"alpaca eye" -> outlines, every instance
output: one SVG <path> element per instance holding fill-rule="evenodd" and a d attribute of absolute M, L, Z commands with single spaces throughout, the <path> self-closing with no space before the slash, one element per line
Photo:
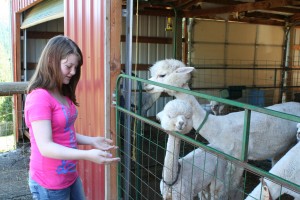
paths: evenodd
<path fill-rule="evenodd" d="M 164 74 L 162 75 L 158 75 L 159 78 L 163 78 L 167 75 Z"/>

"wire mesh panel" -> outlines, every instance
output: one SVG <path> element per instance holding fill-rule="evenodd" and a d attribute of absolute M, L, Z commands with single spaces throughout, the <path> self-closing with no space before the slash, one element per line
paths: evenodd
<path fill-rule="evenodd" d="M 196 68 L 193 73 L 193 76 L 191 84 L 193 90 L 198 91 L 212 95 L 237 101 L 263 107 L 287 101 L 299 101 L 299 89 L 300 81 L 298 77 L 299 69 L 295 68 L 282 68 L 281 63 L 273 61 L 257 61 L 257 63 L 247 63 L 247 61 L 239 60 L 226 60 L 226 65 L 224 66 L 224 60 L 200 60 L 195 59 L 192 65 Z"/>
<path fill-rule="evenodd" d="M 120 123 L 121 129 L 118 138 L 120 142 L 120 147 L 121 160 L 123 161 L 126 157 L 130 158 L 131 164 L 130 166 L 125 166 L 124 162 L 121 161 L 120 172 L 120 181 L 119 188 L 122 194 L 128 195 L 130 199 L 160 199 L 159 185 L 159 181 L 161 176 L 163 163 L 163 159 L 164 149 L 166 139 L 166 135 L 161 132 L 157 128 L 149 126 L 147 123 L 143 123 L 140 130 L 136 130 L 132 129 L 130 130 L 132 142 L 130 144 L 131 150 L 130 155 L 124 151 L 124 145 L 129 142 L 124 139 L 124 134 L 126 127 L 124 127 L 124 124 Z M 126 180 L 124 174 L 126 170 L 130 172 L 130 180 Z M 130 184 L 130 191 L 126 191 L 124 187 L 126 184 Z M 141 121 L 136 119 L 132 118 L 133 123 L 141 123 Z"/>
<path fill-rule="evenodd" d="M 271 197 L 287 200 L 297 198 L 300 194 L 300 179 L 296 179 L 299 170 L 298 159 L 291 152 L 297 152 L 297 145 L 290 147 L 281 159 L 272 167 L 271 158 L 251 160 L 254 152 L 264 154 L 264 148 L 268 150 L 270 142 L 275 138 L 266 139 L 262 133 L 259 139 L 263 145 L 253 146 L 253 136 L 247 139 L 247 134 L 253 134 L 254 125 L 250 122 L 256 118 L 263 120 L 271 117 L 275 121 L 283 117 L 285 123 L 291 125 L 294 132 L 290 135 L 296 140 L 296 122 L 300 121 L 299 117 L 258 107 L 231 101 L 201 93 L 197 93 L 168 86 L 168 88 L 193 95 L 201 101 L 215 100 L 229 105 L 238 110 L 246 110 L 238 121 L 242 120 L 244 124 L 229 135 L 221 135 L 215 139 L 225 143 L 231 135 L 242 134 L 228 146 L 214 146 L 203 137 L 193 130 L 185 135 L 175 132 L 165 132 L 155 118 L 146 118 L 140 115 L 133 109 L 127 109 L 117 103 L 117 125 L 118 141 L 120 148 L 121 163 L 119 167 L 119 199 L 160 199 L 170 197 L 174 199 L 193 199 L 197 198 L 206 199 L 214 198 L 219 199 L 261 199 Z M 167 145 L 171 136 L 180 139 L 180 146 Z M 124 77 L 150 84 L 154 83 L 141 79 L 122 75 Z M 237 146 L 240 152 L 232 154 L 224 153 Z M 279 123 L 267 125 L 273 129 L 284 124 Z M 166 158 L 166 154 L 177 159 L 170 163 Z M 235 127 L 237 122 L 233 120 L 229 123 Z M 167 87 L 166 85 L 155 83 L 161 87 Z M 130 120 L 130 125 L 126 124 L 126 118 Z M 130 151 L 126 151 L 125 145 L 130 147 Z M 277 143 L 278 152 L 282 150 Z M 169 177 L 165 177 L 164 173 L 168 173 Z M 125 159 L 131 160 L 126 164 Z M 180 152 L 176 155 L 176 148 Z M 223 117 L 225 123 L 227 116 Z M 125 137 L 127 133 L 131 137 Z M 222 126 L 220 123 L 215 126 Z M 129 172 L 130 176 L 125 175 Z"/>

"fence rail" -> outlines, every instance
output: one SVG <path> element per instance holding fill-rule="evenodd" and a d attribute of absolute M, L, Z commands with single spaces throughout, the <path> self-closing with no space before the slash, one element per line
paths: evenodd
<path fill-rule="evenodd" d="M 0 96 L 11 96 L 15 94 L 26 94 L 26 89 L 28 85 L 28 82 L 3 82 L 5 83 L 0 83 Z"/>

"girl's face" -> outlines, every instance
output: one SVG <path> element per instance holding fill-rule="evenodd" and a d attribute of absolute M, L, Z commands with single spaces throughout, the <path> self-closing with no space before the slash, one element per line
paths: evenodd
<path fill-rule="evenodd" d="M 63 84 L 69 84 L 69 83 L 71 79 L 76 73 L 77 68 L 78 64 L 78 57 L 74 54 L 70 54 L 66 59 L 62 59 L 61 62 L 61 70 L 63 78 Z"/>

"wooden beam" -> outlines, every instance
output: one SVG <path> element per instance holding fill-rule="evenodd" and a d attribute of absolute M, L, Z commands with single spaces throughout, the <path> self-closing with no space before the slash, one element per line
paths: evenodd
<path fill-rule="evenodd" d="M 49 39 L 55 36 L 60 35 L 64 35 L 64 32 L 49 32 L 33 31 L 28 31 L 27 34 L 27 38 L 30 39 Z"/>
<path fill-rule="evenodd" d="M 133 36 L 132 41 L 135 42 L 137 38 L 138 39 L 138 43 L 146 43 L 163 44 L 172 44 L 172 38 L 162 37 L 150 37 L 142 36 L 138 36 L 138 38 L 135 37 L 137 36 Z M 126 42 L 126 37 L 125 35 L 121 35 L 121 42 Z"/>
<path fill-rule="evenodd" d="M 186 1 L 187 0 L 183 1 L 179 1 L 175 6 L 177 8 L 183 9 L 187 9 L 194 5 L 198 2 L 200 1 L 198 0 L 192 0 Z"/>
<path fill-rule="evenodd" d="M 244 2 L 239 1 L 227 0 L 203 0 L 202 2 L 215 4 L 226 5 L 234 5 L 239 4 Z"/>
<path fill-rule="evenodd" d="M 35 63 L 27 62 L 27 69 L 30 70 L 35 70 L 37 65 L 37 63 Z M 23 70 L 24 70 L 24 66 L 23 68 L 24 65 L 22 61 L 21 65 Z"/>
<path fill-rule="evenodd" d="M 26 130 L 25 129 L 24 134 L 28 139 L 30 139 L 30 135 L 28 131 Z"/>
<path fill-rule="evenodd" d="M 137 67 L 137 71 L 148 71 L 150 66 L 153 66 L 150 64 L 137 64 L 136 67 Z M 125 64 L 121 64 L 121 69 L 124 70 L 125 70 Z M 132 69 L 135 69 L 135 64 L 132 64 Z"/>
<path fill-rule="evenodd" d="M 109 20 L 110 26 L 110 30 L 108 30 L 109 38 L 109 47 L 110 81 L 110 96 L 106 97 L 108 102 L 112 102 L 112 97 L 116 86 L 116 82 L 117 78 L 121 71 L 121 48 L 120 37 L 122 30 L 122 5 L 120 4 L 120 0 L 109 0 L 110 4 L 110 16 Z M 117 165 L 108 165 L 109 170 L 108 170 L 108 176 L 105 180 L 107 185 L 106 192 L 106 199 L 118 199 L 118 184 L 117 180 L 118 176 L 118 170 Z M 109 116 L 110 118 L 110 137 L 116 144 L 117 140 L 116 129 L 116 110 L 115 108 L 111 103 Z M 116 151 L 113 151 L 113 156 L 116 156 Z"/>
<path fill-rule="evenodd" d="M 288 18 L 290 19 L 287 21 L 291 23 L 298 22 L 300 21 L 300 14 L 296 13 L 298 14 L 295 14 Z"/>
<path fill-rule="evenodd" d="M 300 48 L 300 45 L 293 45 L 292 48 L 294 50 L 298 50 L 299 52 Z"/>
<path fill-rule="evenodd" d="M 300 9 L 296 8 L 288 7 L 278 7 L 274 8 L 271 8 L 267 10 L 273 11 L 285 13 L 290 14 L 288 13 L 292 14 L 290 15 L 295 14 L 300 12 Z"/>
<path fill-rule="evenodd" d="M 203 9 L 199 9 L 188 11 L 182 11 L 184 17 L 200 17 L 226 13 L 239 12 L 243 12 L 245 11 L 269 9 L 273 8 L 286 6 L 292 3 L 292 1 L 290 0 L 268 0 L 266 1 L 262 1 L 251 3 L 241 3 L 236 5 L 232 5 L 215 8 Z"/>
<path fill-rule="evenodd" d="M 263 19 L 251 18 L 251 17 L 249 18 L 245 17 L 241 19 L 238 19 L 232 18 L 231 17 L 227 20 L 237 22 L 241 22 L 253 24 L 260 24 L 267 25 L 280 26 L 284 26 L 285 24 L 285 22 L 284 21 L 280 21 L 267 19 Z"/>
<path fill-rule="evenodd" d="M 27 91 L 28 82 L 4 82 L 0 83 L 0 96 L 11 96 L 15 94 L 25 94 L 27 93 L 26 89 Z"/>
<path fill-rule="evenodd" d="M 165 16 L 174 17 L 175 15 L 174 10 L 158 9 L 143 9 L 145 10 L 140 10 L 139 13 L 141 15 L 156 16 Z"/>
<path fill-rule="evenodd" d="M 250 17 L 254 18 L 263 19 L 274 19 L 283 21 L 287 20 L 288 17 L 287 17 L 283 15 L 276 14 L 270 13 L 260 12 L 257 11 L 253 12 L 245 12 L 244 16 L 250 18 Z"/>

